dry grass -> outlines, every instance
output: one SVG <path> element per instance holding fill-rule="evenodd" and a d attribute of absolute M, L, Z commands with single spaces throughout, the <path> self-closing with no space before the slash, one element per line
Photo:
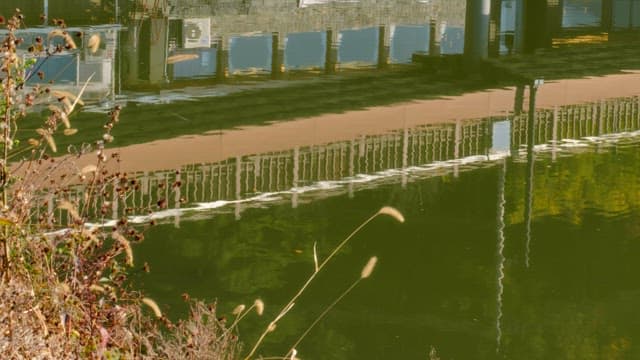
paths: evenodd
<path fill-rule="evenodd" d="M 230 359 L 236 356 L 237 340 L 215 316 L 215 307 L 199 302 L 191 302 L 191 317 L 175 325 L 163 315 L 160 305 L 127 286 L 128 271 L 134 264 L 133 246 L 144 239 L 144 232 L 152 225 L 132 227 L 124 217 L 112 228 L 90 228 L 86 222 L 102 215 L 103 219 L 110 200 L 106 195 L 115 193 L 124 200 L 136 184 L 126 174 L 110 171 L 119 160 L 118 154 L 107 155 L 104 142 L 113 139 L 111 131 L 119 121 L 120 107 L 115 107 L 108 115 L 103 136 L 88 151 L 95 153 L 95 163 L 78 170 L 72 157 L 52 158 L 50 153 L 58 151 L 54 138 L 61 132 L 68 136 L 74 135 L 71 116 L 78 106 L 82 106 L 81 97 L 87 83 L 76 94 L 55 92 L 48 88 L 25 89 L 25 79 L 38 70 L 18 56 L 16 30 L 22 27 L 23 16 L 19 11 L 7 21 L 8 35 L 0 45 L 0 193 L 0 351 L 4 359 Z M 59 104 L 49 106 L 50 113 L 28 141 L 21 144 L 16 138 L 21 120 L 32 106 L 49 98 L 51 93 Z M 59 21 L 60 27 L 52 31 L 48 38 L 62 37 L 65 44 L 53 47 L 40 39 L 28 49 L 47 59 L 65 51 L 77 51 L 77 46 L 65 29 L 64 21 Z M 80 196 L 70 197 L 70 189 L 82 189 Z M 101 209 L 101 214 L 90 213 L 95 208 Z M 89 43 L 91 50 L 96 46 L 95 39 Z"/>

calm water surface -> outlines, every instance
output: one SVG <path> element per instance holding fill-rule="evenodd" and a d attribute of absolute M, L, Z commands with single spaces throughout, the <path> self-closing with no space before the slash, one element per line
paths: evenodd
<path fill-rule="evenodd" d="M 178 314 L 185 309 L 177 295 L 185 291 L 201 299 L 219 299 L 222 310 L 261 296 L 272 310 L 285 302 L 313 269 L 312 246 L 317 241 L 321 258 L 360 222 L 381 206 L 392 204 L 406 214 L 406 223 L 400 226 L 389 219 L 378 219 L 363 231 L 304 295 L 271 339 L 267 348 L 277 354 L 286 352 L 286 348 L 356 277 L 369 256 L 376 255 L 381 259 L 373 277 L 357 288 L 311 333 L 300 349 L 319 358 L 425 358 L 433 345 L 443 358 L 633 358 L 639 354 L 634 340 L 640 335 L 640 317 L 636 310 L 640 295 L 635 257 L 639 249 L 638 206 L 640 184 L 638 167 L 640 138 L 631 137 L 614 144 L 588 145 L 578 153 L 564 150 L 554 162 L 550 153 L 541 153 L 530 175 L 528 162 L 521 158 L 503 159 L 476 167 L 470 166 L 456 176 L 451 171 L 414 177 L 403 187 L 399 179 L 349 193 L 318 194 L 318 198 L 292 209 L 290 203 L 264 205 L 245 210 L 238 221 L 231 208 L 207 219 L 182 222 L 178 228 L 169 223 L 153 229 L 138 251 L 140 259 L 153 265 L 152 273 L 139 277 L 150 293 L 168 303 Z M 265 322 L 251 319 L 240 329 L 247 340 L 254 336 L 251 326 Z M 533 183 L 531 191 L 526 186 L 529 175 Z"/>
<path fill-rule="evenodd" d="M 239 329 L 247 347 L 313 271 L 313 245 L 322 259 L 359 224 L 384 205 L 394 206 L 406 216 L 404 225 L 382 216 L 363 229 L 325 269 L 268 338 L 260 353 L 265 356 L 284 355 L 292 343 L 359 275 L 369 256 L 380 258 L 374 274 L 348 294 L 297 347 L 302 359 L 430 359 L 544 359 L 640 359 L 640 221 L 640 68 L 636 29 L 640 21 L 635 1 L 568 0 L 523 6 L 521 1 L 487 1 L 491 14 L 485 18 L 465 1 L 223 1 L 169 0 L 166 7 L 150 1 L 48 1 L 2 1 L 0 14 L 21 6 L 30 25 L 40 25 L 39 14 L 66 18 L 80 49 L 37 62 L 55 86 L 74 91 L 92 75 L 85 110 L 74 119 L 81 137 L 60 139 L 59 147 L 74 153 L 101 135 L 105 112 L 116 103 L 123 107 L 122 120 L 113 133 L 124 160 L 117 167 L 140 179 L 141 188 L 125 199 L 113 198 L 111 219 L 121 217 L 126 206 L 137 209 L 130 222 L 159 221 L 135 249 L 137 264 L 149 263 L 152 273 L 135 270 L 132 278 L 176 320 L 187 313 L 181 294 L 217 302 L 222 316 L 239 304 L 262 298 L 266 304 L 266 317 L 248 316 Z M 84 43 L 91 33 L 100 35 L 102 45 L 94 54 Z M 27 42 L 49 31 L 46 26 L 23 34 Z M 166 210 L 156 208 L 160 199 L 170 204 Z"/>

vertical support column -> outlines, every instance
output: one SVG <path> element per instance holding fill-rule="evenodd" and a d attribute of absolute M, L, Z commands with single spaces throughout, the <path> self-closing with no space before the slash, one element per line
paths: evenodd
<path fill-rule="evenodd" d="M 506 257 L 504 256 L 505 240 L 505 223 L 504 219 L 505 215 L 505 207 L 506 201 L 505 194 L 505 190 L 507 170 L 507 163 L 505 159 L 503 159 L 501 168 L 499 174 L 498 197 L 497 212 L 497 261 L 497 296 L 496 301 L 497 305 L 496 324 L 496 353 L 499 353 L 502 343 L 502 329 L 503 307 L 504 282 L 505 274 L 505 267 Z"/>
<path fill-rule="evenodd" d="M 557 154 L 557 150 L 558 136 L 557 132 L 558 128 L 558 123 L 559 111 L 558 106 L 555 106 L 553 112 L 552 136 L 552 161 L 556 162 Z"/>
<path fill-rule="evenodd" d="M 634 13 L 634 10 L 635 0 L 631 0 L 629 2 L 628 23 L 629 23 L 628 28 L 630 31 L 633 27 Z"/>
<path fill-rule="evenodd" d="M 548 4 L 553 0 L 546 1 L 528 0 L 524 2 L 524 39 L 523 50 L 527 53 L 531 53 L 540 48 L 546 48 L 551 46 L 552 32 L 554 25 L 551 21 L 550 14 L 553 7 Z"/>
<path fill-rule="evenodd" d="M 607 32 L 611 30 L 613 23 L 613 6 L 614 0 L 602 0 L 601 21 L 601 26 L 603 31 Z"/>
<path fill-rule="evenodd" d="M 514 115 L 517 116 L 521 114 L 523 110 L 524 102 L 524 95 L 525 85 L 521 84 L 518 84 L 516 88 L 514 104 Z"/>
<path fill-rule="evenodd" d="M 455 126 L 454 139 L 454 159 L 459 159 L 461 155 L 460 153 L 460 149 L 462 140 L 462 125 L 460 120 L 456 120 Z M 454 177 L 458 178 L 459 174 L 459 167 L 457 163 L 453 166 L 454 172 Z"/>
<path fill-rule="evenodd" d="M 181 186 L 177 186 L 173 188 L 175 193 L 174 196 L 174 207 L 176 211 L 174 219 L 174 227 L 179 229 L 180 225 L 180 219 L 181 215 L 179 209 L 180 211 L 181 203 Z M 176 183 L 181 181 L 181 172 L 179 168 L 175 173 L 176 173 L 175 179 Z"/>
<path fill-rule="evenodd" d="M 49 193 L 47 196 L 47 223 L 50 227 L 51 226 L 55 223 L 53 221 L 54 219 L 55 201 L 53 193 Z"/>
<path fill-rule="evenodd" d="M 598 125 L 598 131 L 597 135 L 599 136 L 603 134 L 604 126 L 605 122 L 605 118 L 607 110 L 606 103 L 603 99 L 600 104 L 599 118 Z"/>
<path fill-rule="evenodd" d="M 138 46 L 139 35 L 140 29 L 138 25 L 134 20 L 129 25 L 127 33 L 126 44 L 126 51 L 122 51 L 125 55 L 127 61 L 127 65 L 125 66 L 127 79 L 128 83 L 135 83 L 139 78 L 139 66 L 140 60 L 139 58 L 140 50 Z"/>
<path fill-rule="evenodd" d="M 547 0 L 548 10 L 548 27 L 552 33 L 557 33 L 561 31 L 564 14 L 564 0 Z M 603 10 L 604 8 L 604 3 L 605 0 L 603 2 Z"/>
<path fill-rule="evenodd" d="M 349 177 L 353 180 L 349 182 L 348 189 L 348 194 L 349 198 L 353 198 L 354 196 L 354 185 L 353 178 L 355 175 L 355 140 L 351 140 L 350 142 L 349 155 Z"/>
<path fill-rule="evenodd" d="M 489 42 L 488 57 L 496 57 L 499 55 L 500 47 L 500 33 L 501 27 L 502 5 L 502 0 L 491 0 L 491 5 L 489 27 Z"/>
<path fill-rule="evenodd" d="M 286 41 L 286 35 L 276 32 L 272 33 L 272 48 L 271 71 L 271 76 L 273 79 L 277 79 L 281 78 L 285 70 L 284 60 Z"/>
<path fill-rule="evenodd" d="M 489 20 L 491 5 L 491 0 L 467 0 L 467 5 L 465 27 L 465 39 L 464 52 L 467 59 L 474 63 L 488 56 L 489 36 Z"/>
<path fill-rule="evenodd" d="M 515 0 L 515 13 L 516 17 L 515 21 L 514 42 L 514 53 L 521 53 L 524 51 L 525 39 L 525 8 L 526 0 Z"/>
<path fill-rule="evenodd" d="M 216 79 L 221 82 L 223 82 L 228 78 L 229 72 L 229 39 L 224 36 L 220 36 L 216 43 L 217 47 L 216 56 Z"/>
<path fill-rule="evenodd" d="M 43 21 L 43 25 L 47 25 L 48 20 L 49 16 L 49 0 L 43 0 L 43 17 L 44 17 Z M 117 11 L 117 0 L 116 1 L 116 13 Z M 117 21 L 117 16 L 116 18 L 116 23 Z"/>
<path fill-rule="evenodd" d="M 151 18 L 148 20 L 150 23 L 150 32 L 149 59 L 147 59 L 149 66 L 149 81 L 152 83 L 164 83 L 167 79 L 167 73 L 166 69 L 167 65 L 168 47 L 168 18 Z"/>
<path fill-rule="evenodd" d="M 297 187 L 298 187 L 300 167 L 299 164 L 299 147 L 296 146 L 294 149 L 293 160 L 293 181 L 292 186 L 293 184 L 292 203 L 292 208 L 297 208 L 298 204 L 298 191 Z"/>
<path fill-rule="evenodd" d="M 241 166 L 242 162 L 242 158 L 238 156 L 235 160 L 236 161 L 235 166 L 235 196 L 236 200 L 235 207 L 235 219 L 240 221 L 241 215 L 241 184 L 242 170 Z"/>
<path fill-rule="evenodd" d="M 529 108 L 527 130 L 528 128 L 527 145 L 527 175 L 525 187 L 525 209 L 524 213 L 525 223 L 525 266 L 529 269 L 530 263 L 530 256 L 533 210 L 533 197 L 534 183 L 535 161 L 534 149 L 535 127 L 535 112 L 537 85 L 533 83 L 529 85 L 530 91 Z"/>
<path fill-rule="evenodd" d="M 254 185 L 252 191 L 255 192 L 262 191 L 262 187 L 258 188 L 258 184 L 259 180 L 261 177 L 261 160 L 259 155 L 257 155 L 254 160 Z"/>
<path fill-rule="evenodd" d="M 326 32 L 326 42 L 325 65 L 325 73 L 330 74 L 335 73 L 337 66 L 338 55 L 339 39 L 339 31 L 332 29 L 328 29 Z"/>
<path fill-rule="evenodd" d="M 429 22 L 429 56 L 439 56 L 441 52 L 441 39 L 442 37 L 441 28 L 435 18 L 431 18 Z"/>
<path fill-rule="evenodd" d="M 378 61 L 377 65 L 379 69 L 385 68 L 389 65 L 390 61 L 390 49 L 391 39 L 393 28 L 389 25 L 379 25 L 378 42 Z"/>
<path fill-rule="evenodd" d="M 409 132 L 408 128 L 404 128 L 403 132 L 402 145 L 402 178 L 401 183 L 403 188 L 406 188 L 408 180 L 408 176 L 406 172 L 408 165 L 408 148 L 409 136 Z"/>

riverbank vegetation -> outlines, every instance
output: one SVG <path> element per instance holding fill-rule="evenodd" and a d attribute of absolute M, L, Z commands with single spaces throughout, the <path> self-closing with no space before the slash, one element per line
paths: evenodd
<path fill-rule="evenodd" d="M 65 150 L 58 147 L 57 137 L 74 137 L 77 131 L 73 125 L 87 82 L 75 93 L 58 90 L 52 85 L 27 85 L 32 76 L 47 78 L 39 69 L 49 58 L 65 52 L 92 51 L 99 47 L 98 40 L 67 32 L 64 20 L 53 20 L 56 26 L 46 39 L 36 37 L 30 45 L 15 34 L 23 25 L 23 15 L 18 9 L 13 17 L 0 19 L 8 27 L 0 51 L 1 88 L 0 109 L 0 189 L 1 193 L 0 220 L 0 354 L 10 359 L 66 359 L 73 358 L 118 359 L 219 359 L 254 358 L 265 337 L 276 329 L 276 325 L 294 306 L 297 299 L 329 261 L 368 223 L 381 214 L 404 222 L 403 214 L 386 206 L 369 218 L 344 240 L 321 263 L 314 251 L 312 272 L 307 281 L 267 326 L 253 347 L 242 353 L 237 334 L 240 321 L 250 314 L 262 315 L 265 305 L 259 298 L 250 306 L 238 305 L 231 315 L 236 320 L 228 321 L 216 313 L 216 304 L 184 298 L 190 305 L 189 317 L 174 323 L 165 316 L 160 304 L 140 292 L 127 278 L 132 269 L 148 271 L 148 265 L 135 262 L 134 247 L 145 239 L 146 230 L 154 225 L 153 219 L 144 225 L 129 223 L 128 213 L 146 211 L 151 213 L 167 206 L 163 201 L 143 209 L 126 208 L 122 217 L 113 220 L 108 215 L 115 201 L 124 199 L 140 185 L 136 179 L 118 171 L 119 155 L 105 148 L 114 138 L 112 132 L 120 121 L 120 107 L 114 107 L 106 117 L 99 140 L 78 147 L 75 152 L 57 158 Z M 296 358 L 296 346 L 323 316 L 362 280 L 370 277 L 378 258 L 371 257 L 353 284 L 313 322 L 286 354 L 286 358 Z M 36 128 L 22 127 L 22 122 L 31 109 L 43 109 L 48 114 Z M 79 155 L 95 154 L 90 164 L 78 164 Z M 181 183 L 174 183 L 171 191 L 180 187 Z"/>
<path fill-rule="evenodd" d="M 119 159 L 116 152 L 107 153 L 104 146 L 114 139 L 111 132 L 119 121 L 120 108 L 116 107 L 109 114 L 104 124 L 101 139 L 82 146 L 82 153 L 95 153 L 94 161 L 79 168 L 75 156 L 54 157 L 65 149 L 58 149 L 56 138 L 72 136 L 77 132 L 73 125 L 86 84 L 76 93 L 58 90 L 54 85 L 26 85 L 32 77 L 46 78 L 39 67 L 50 58 L 66 52 L 83 51 L 96 51 L 98 38 L 82 39 L 83 34 L 70 34 L 62 20 L 53 20 L 56 26 L 45 39 L 37 36 L 30 45 L 16 34 L 24 25 L 24 16 L 18 9 L 13 16 L 0 19 L 8 30 L 2 40 L 0 53 L 2 88 L 0 103 L 1 122 L 0 217 L 0 269 L 2 273 L 0 293 L 0 353 L 6 358 L 18 359 L 121 358 L 160 358 L 167 359 L 200 358 L 232 359 L 237 357 L 237 336 L 226 332 L 224 323 L 218 320 L 215 304 L 191 301 L 191 317 L 177 323 L 170 322 L 153 299 L 145 297 L 127 282 L 127 273 L 136 266 L 132 246 L 144 239 L 146 227 L 130 226 L 125 215 L 112 227 L 90 225 L 90 220 L 97 224 L 103 223 L 112 200 L 107 193 L 123 198 L 137 185 L 135 180 L 113 170 Z M 32 109 L 43 109 L 48 114 L 36 128 L 23 128 L 22 121 Z M 89 218 L 90 209 L 97 209 L 102 219 Z"/>

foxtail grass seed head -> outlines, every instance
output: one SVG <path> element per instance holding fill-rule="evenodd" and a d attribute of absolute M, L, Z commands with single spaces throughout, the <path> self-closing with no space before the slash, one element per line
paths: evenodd
<path fill-rule="evenodd" d="M 78 131 L 78 129 L 74 128 L 68 128 L 63 130 L 63 134 L 66 136 L 70 136 L 76 134 Z"/>
<path fill-rule="evenodd" d="M 236 306 L 232 312 L 233 315 L 238 315 L 244 311 L 246 307 L 244 304 L 239 304 L 241 305 Z"/>
<path fill-rule="evenodd" d="M 314 242 L 313 249 L 314 264 L 315 268 L 315 272 L 318 272 L 319 268 L 318 262 L 317 249 L 317 242 Z"/>
<path fill-rule="evenodd" d="M 149 298 L 146 297 L 141 300 L 141 301 L 150 308 L 154 313 L 154 314 L 157 318 L 161 318 L 162 317 L 162 313 L 159 307 L 155 301 Z"/>
<path fill-rule="evenodd" d="M 43 137 L 53 152 L 57 152 L 57 147 L 55 142 L 49 131 L 46 130 L 41 128 L 37 128 L 39 129 L 36 129 L 36 132 Z"/>
<path fill-rule="evenodd" d="M 364 279 L 368 278 L 372 273 L 376 265 L 377 261 L 377 258 L 378 257 L 374 256 L 369 259 L 369 260 L 363 269 L 361 273 L 361 278 Z"/>
<path fill-rule="evenodd" d="M 257 314 L 260 316 L 263 314 L 264 310 L 264 302 L 260 299 L 256 299 L 254 303 L 256 310 Z"/>
<path fill-rule="evenodd" d="M 130 243 L 121 233 L 117 231 L 113 231 L 112 233 L 112 237 L 119 242 L 124 249 L 125 251 L 126 257 L 126 261 L 127 265 L 132 267 L 134 265 L 134 261 L 132 249 Z"/>
<path fill-rule="evenodd" d="M 404 223 L 405 219 L 401 212 L 394 208 L 389 206 L 385 206 L 379 210 L 378 214 L 391 216 L 392 217 L 396 220 L 401 223 Z"/>

